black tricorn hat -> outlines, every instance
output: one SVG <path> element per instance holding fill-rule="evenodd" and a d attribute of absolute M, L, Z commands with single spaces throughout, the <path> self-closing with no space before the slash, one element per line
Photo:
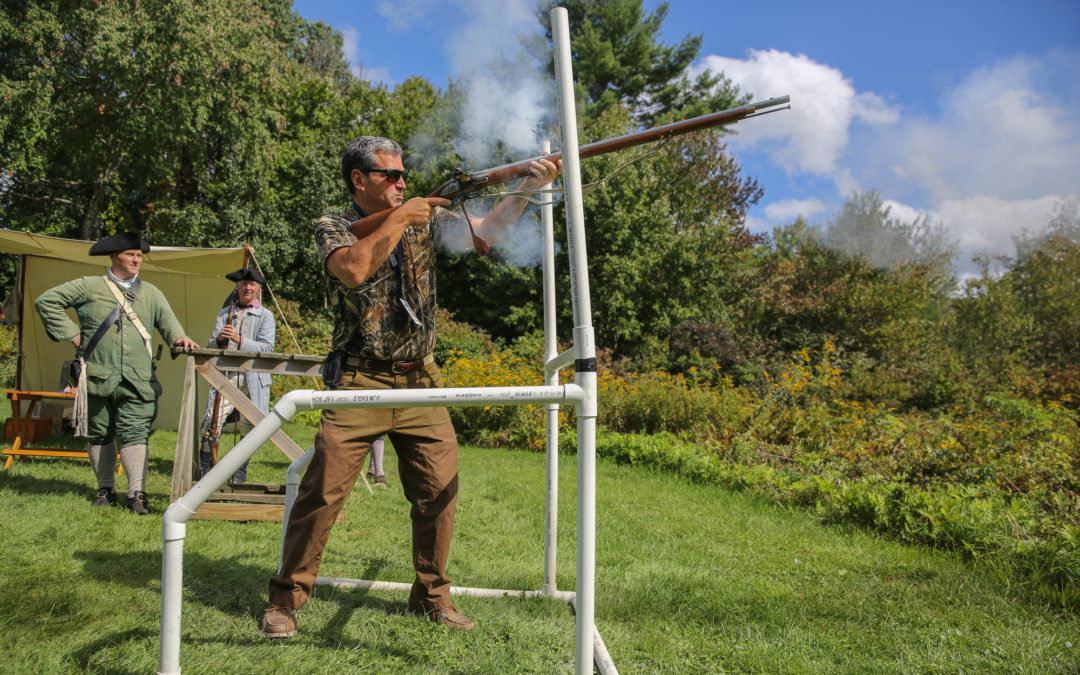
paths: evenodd
<path fill-rule="evenodd" d="M 266 280 L 256 269 L 250 268 L 243 268 L 228 274 L 227 273 L 226 278 L 235 282 L 238 282 L 246 280 L 254 281 L 262 285 L 266 285 Z"/>
<path fill-rule="evenodd" d="M 115 254 L 130 250 L 138 249 L 145 253 L 150 252 L 150 247 L 140 232 L 123 232 L 101 239 L 91 246 L 89 252 L 91 256 Z"/>

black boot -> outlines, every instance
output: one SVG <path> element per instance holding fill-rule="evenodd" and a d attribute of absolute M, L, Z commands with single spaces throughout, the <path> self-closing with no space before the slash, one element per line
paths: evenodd
<path fill-rule="evenodd" d="M 150 515 L 146 493 L 142 491 L 137 491 L 133 497 L 129 497 L 126 502 L 127 508 L 137 515 Z"/>
<path fill-rule="evenodd" d="M 248 464 L 246 461 L 234 474 L 228 483 L 233 484 L 240 484 L 245 483 Z"/>
<path fill-rule="evenodd" d="M 200 477 L 205 476 L 209 471 L 212 458 L 212 455 L 210 447 L 210 439 L 205 437 L 202 440 L 200 451 Z"/>
<path fill-rule="evenodd" d="M 99 488 L 97 493 L 91 504 L 92 506 L 99 507 L 115 505 L 118 500 L 117 494 L 114 488 Z"/>

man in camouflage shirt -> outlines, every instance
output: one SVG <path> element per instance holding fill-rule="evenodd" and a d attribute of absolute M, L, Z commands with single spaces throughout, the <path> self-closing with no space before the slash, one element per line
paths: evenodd
<path fill-rule="evenodd" d="M 323 215 L 316 227 L 315 237 L 324 264 L 327 286 L 336 317 L 332 348 L 343 356 L 343 372 L 338 389 L 389 389 L 441 387 L 443 381 L 431 355 L 435 342 L 435 241 L 449 227 L 466 228 L 463 218 L 444 208 L 448 200 L 416 197 L 403 203 L 406 175 L 400 145 L 390 139 L 365 136 L 350 142 L 342 157 L 342 175 L 353 201 L 343 215 Z M 296 611 L 309 599 L 329 533 L 356 480 L 373 441 L 386 433 L 396 450 L 403 492 L 412 505 L 413 563 L 416 574 L 407 608 L 437 623 L 468 631 L 475 624 L 452 606 L 446 568 L 455 512 L 458 478 L 456 434 L 446 409 L 422 407 L 398 409 L 370 408 L 324 410 L 314 444 L 315 450 L 290 514 L 279 573 L 269 581 L 269 602 L 260 630 L 265 637 L 286 638 L 296 634 Z M 497 242 L 521 214 L 527 201 L 513 196 L 501 201 L 485 218 L 472 220 L 477 234 L 489 242 Z M 560 173 L 560 163 L 533 161 L 518 190 L 528 192 L 549 184 Z M 358 239 L 350 230 L 350 224 L 395 207 L 373 230 Z"/>

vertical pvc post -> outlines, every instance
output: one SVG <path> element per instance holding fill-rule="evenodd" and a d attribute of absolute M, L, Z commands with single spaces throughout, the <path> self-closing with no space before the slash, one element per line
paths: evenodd
<path fill-rule="evenodd" d="M 298 493 L 298 489 L 304 473 L 314 455 L 315 449 L 313 445 L 304 454 L 289 465 L 286 476 L 286 482 L 285 501 L 282 522 L 281 547 L 279 554 L 279 562 L 278 573 L 280 573 L 283 561 L 289 520 L 292 508 Z"/>
<path fill-rule="evenodd" d="M 186 493 L 169 506 L 162 518 L 163 553 L 162 558 L 162 600 L 160 622 L 160 645 L 158 675 L 176 675 L 181 672 L 180 659 L 183 576 L 183 557 L 186 523 L 212 495 L 245 462 L 285 423 L 294 417 L 298 408 L 312 409 L 312 390 L 296 390 L 288 393 L 280 399 L 271 412 L 261 421 L 216 465 Z"/>
<path fill-rule="evenodd" d="M 595 476 L 596 360 L 588 279 L 582 188 L 568 17 L 566 8 L 556 7 L 550 12 L 554 49 L 555 72 L 563 140 L 563 170 L 567 220 L 567 234 L 574 322 L 575 381 L 585 392 L 584 400 L 577 405 L 578 431 L 578 523 L 576 610 L 576 672 L 580 675 L 592 673 L 594 651 L 595 521 Z"/>
<path fill-rule="evenodd" d="M 180 663 L 180 651 L 183 573 L 183 552 L 186 527 L 185 522 L 170 522 L 170 519 L 163 519 L 162 600 L 160 623 L 160 643 L 158 675 L 175 675 L 181 672 Z"/>
<path fill-rule="evenodd" d="M 557 590 L 556 578 L 558 511 L 558 428 L 559 404 L 546 404 L 546 456 L 547 464 L 544 577 L 541 589 L 545 595 L 553 595 Z M 554 238 L 554 203 L 551 193 L 541 193 L 541 222 L 543 233 L 543 266 L 544 340 L 544 363 L 548 363 L 557 356 L 557 335 L 555 297 Z M 549 386 L 557 386 L 559 382 L 558 370 L 552 370 L 546 373 L 545 384 Z M 551 142 L 546 140 L 542 143 L 542 154 L 551 153 Z"/>

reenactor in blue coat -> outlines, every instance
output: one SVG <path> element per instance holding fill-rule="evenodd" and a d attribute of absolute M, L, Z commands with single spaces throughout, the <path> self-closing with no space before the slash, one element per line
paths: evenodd
<path fill-rule="evenodd" d="M 273 314 L 260 303 L 260 291 L 267 281 L 256 269 L 243 268 L 225 276 L 236 283 L 236 288 L 218 314 L 210 338 L 212 346 L 243 351 L 270 352 L 274 350 L 276 338 L 276 324 Z M 209 470 L 213 457 L 212 446 L 216 446 L 225 418 L 235 409 L 225 396 L 217 403 L 218 391 L 211 389 L 202 424 L 202 441 L 200 451 L 200 469 L 204 475 Z M 227 376 L 232 383 L 247 394 L 252 403 L 265 415 L 269 410 L 271 376 L 267 373 L 230 372 Z M 235 484 L 246 482 L 247 462 L 230 477 L 230 483 Z M 252 428 L 250 422 L 242 418 L 241 425 L 245 434 Z"/>
<path fill-rule="evenodd" d="M 76 346 L 75 377 L 77 384 L 75 408 L 76 435 L 87 436 L 90 461 L 99 485 L 92 506 L 107 506 L 118 502 L 115 486 L 115 465 L 117 449 L 128 480 L 126 507 L 138 515 L 149 515 L 145 486 L 150 427 L 157 414 L 157 400 L 163 391 L 156 374 L 151 332 L 155 327 L 168 345 L 187 351 L 199 346 L 187 337 L 161 290 L 138 278 L 144 254 L 151 249 L 139 232 L 127 232 L 103 238 L 90 248 L 90 256 L 109 255 L 112 267 L 103 274 L 82 277 L 49 289 L 38 298 L 34 305 L 52 341 L 70 341 Z M 79 321 L 74 323 L 65 310 L 73 307 Z"/>

